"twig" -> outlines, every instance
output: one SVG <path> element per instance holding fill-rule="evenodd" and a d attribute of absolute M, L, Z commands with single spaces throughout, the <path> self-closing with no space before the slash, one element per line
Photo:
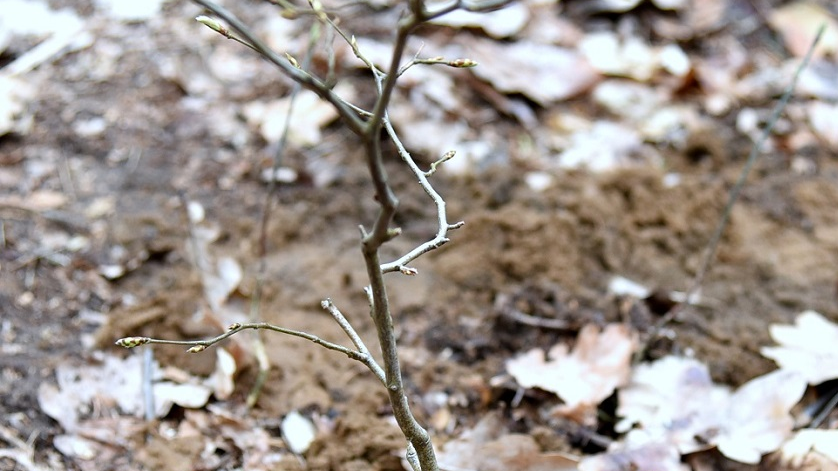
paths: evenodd
<path fill-rule="evenodd" d="M 792 80 L 786 88 L 781 98 L 775 107 L 758 140 L 753 144 L 748 158 L 736 182 L 732 188 L 718 224 L 705 250 L 701 265 L 685 295 L 685 302 L 677 304 L 659 320 L 649 333 L 638 352 L 642 354 L 649 342 L 658 336 L 662 329 L 685 309 L 689 302 L 697 294 L 714 259 L 720 241 L 728 222 L 733 207 L 738 200 L 747 178 L 761 151 L 763 144 L 768 138 L 791 97 L 799 77 L 808 64 L 815 48 L 825 31 L 825 25 L 821 25 L 803 60 L 794 73 Z"/>
<path fill-rule="evenodd" d="M 553 319 L 534 316 L 510 307 L 505 307 L 500 310 L 501 314 L 518 323 L 533 327 L 554 330 L 569 330 L 575 327 L 568 322 L 561 319 Z"/>
<path fill-rule="evenodd" d="M 398 259 L 382 265 L 381 270 L 385 273 L 397 271 L 410 275 L 416 274 L 416 270 L 406 265 L 411 261 L 428 252 L 440 247 L 449 241 L 447 234 L 448 230 L 462 227 L 465 223 L 461 221 L 450 225 L 447 220 L 446 203 L 426 178 L 435 172 L 438 165 L 454 157 L 454 151 L 450 151 L 431 165 L 431 169 L 427 172 L 422 171 L 414 161 L 398 137 L 388 118 L 384 123 L 385 130 L 396 145 L 399 155 L 417 179 L 420 185 L 432 200 L 437 210 L 437 231 L 434 238 L 420 245 Z"/>
<path fill-rule="evenodd" d="M 158 344 L 190 346 L 187 353 L 198 353 L 213 345 L 222 341 L 244 330 L 253 329 L 260 329 L 269 330 L 292 336 L 303 338 L 328 349 L 340 352 L 357 361 L 365 362 L 363 354 L 338 344 L 324 340 L 317 336 L 304 332 L 277 326 L 263 322 L 258 323 L 235 323 L 230 325 L 226 332 L 210 339 L 198 340 L 174 340 L 158 339 L 147 337 L 127 337 L 117 340 L 114 344 L 126 348 L 134 348 L 138 346 L 150 344 Z"/>

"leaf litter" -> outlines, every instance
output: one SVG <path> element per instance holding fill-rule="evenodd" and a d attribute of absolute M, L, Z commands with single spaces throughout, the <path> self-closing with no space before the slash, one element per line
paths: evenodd
<path fill-rule="evenodd" d="M 571 414 L 572 419 L 595 426 L 599 404 L 616 389 L 618 402 L 616 432 L 625 434 L 622 440 L 614 442 L 605 454 L 583 458 L 578 468 L 584 470 L 618 470 L 630 463 L 633 470 L 685 470 L 679 457 L 716 447 L 726 457 L 743 463 L 758 464 L 766 454 L 781 450 L 785 459 L 801 463 L 809 451 L 821 452 L 826 443 L 838 443 L 838 430 L 804 430 L 794 433 L 795 421 L 792 410 L 803 398 L 808 384 L 818 384 L 838 377 L 838 371 L 832 364 L 838 327 L 812 310 L 799 315 L 796 326 L 771 325 L 771 335 L 782 347 L 764 347 L 761 352 L 779 363 L 780 369 L 753 379 L 735 390 L 714 383 L 706 366 L 696 359 L 671 356 L 630 368 L 630 356 L 635 347 L 623 326 L 611 325 L 612 329 L 624 328 L 608 334 L 608 326 L 601 334 L 592 326 L 581 329 L 574 352 L 568 356 L 566 345 L 561 344 L 551 350 L 546 359 L 543 352 L 537 349 L 507 361 L 507 370 L 523 388 L 536 387 L 557 394 L 566 404 L 555 409 L 555 413 L 577 412 L 581 404 L 587 409 L 583 415 Z"/>
<path fill-rule="evenodd" d="M 492 23 L 491 16 L 468 20 L 473 33 L 451 50 L 437 29 L 424 38 L 428 55 L 481 56 L 482 68 L 455 74 L 429 69 L 408 71 L 392 109 L 394 123 L 406 133 L 409 147 L 437 157 L 457 146 L 466 157 L 449 166 L 465 176 L 490 167 L 487 163 L 514 162 L 550 179 L 531 186 L 550 196 L 550 184 L 566 182 L 554 175 L 555 166 L 580 167 L 606 172 L 635 163 L 638 153 L 646 164 L 661 165 L 666 146 L 689 150 L 690 136 L 706 130 L 696 117 L 719 116 L 773 96 L 795 62 L 778 60 L 735 42 L 710 45 L 707 56 L 677 44 L 652 43 L 628 21 L 617 20 L 616 32 L 605 31 L 586 16 L 572 26 L 539 3 L 514 4 L 515 23 Z M 709 368 L 694 359 L 671 356 L 632 368 L 626 359 L 634 349 L 634 333 L 628 326 L 583 327 L 573 348 L 554 341 L 548 353 L 537 349 L 507 360 L 522 385 L 556 393 L 566 404 L 549 408 L 556 415 L 598 425 L 601 402 L 616 391 L 619 436 L 607 453 L 582 460 L 579 469 L 624 469 L 628 461 L 638 469 L 684 469 L 680 456 L 714 447 L 737 461 L 753 462 L 782 444 L 782 455 L 792 465 L 805 465 L 814 459 L 834 460 L 834 430 L 801 430 L 792 435 L 790 410 L 807 385 L 830 379 L 832 352 L 825 344 L 835 324 L 807 313 L 793 326 L 771 326 L 771 335 L 781 346 L 762 349 L 781 369 L 733 389 L 712 382 Z M 38 388 L 39 406 L 60 423 L 65 432 L 55 438 L 55 446 L 66 455 L 84 458 L 114 456 L 99 451 L 126 446 L 130 431 L 144 427 L 134 416 L 141 408 L 137 395 L 113 396 L 138 380 L 137 356 L 123 359 L 105 357 L 84 366 L 56 366 L 56 386 Z M 180 391 L 188 391 L 180 406 L 193 407 L 180 422 L 162 422 L 155 432 L 169 442 L 194 442 L 205 466 L 223 467 L 216 455 L 231 456 L 228 438 L 244 453 L 245 469 L 267 469 L 272 463 L 292 469 L 299 463 L 285 460 L 270 425 L 256 426 L 223 401 L 234 398 L 237 365 L 228 352 L 219 349 L 211 379 L 176 369 L 162 369 L 173 404 Z M 444 446 L 442 455 L 452 467 L 532 471 L 536 469 L 575 469 L 577 459 L 544 453 L 531 436 L 508 433 L 498 421 L 486 423 L 497 433 L 481 437 L 467 432 Z M 201 110 L 206 101 L 226 99 L 221 81 L 250 85 L 260 77 L 258 61 L 235 61 L 236 54 L 214 48 L 207 73 L 202 67 L 180 66 L 161 77 L 187 91 L 183 110 Z M 230 298 L 248 282 L 242 261 L 220 249 L 226 231 L 207 225 L 197 232 L 201 284 L 211 309 L 241 315 Z M 816 141 L 834 147 L 834 31 L 830 25 L 819 62 L 805 72 L 798 95 L 801 120 Z M 280 105 L 271 113 L 247 113 L 264 95 L 239 89 L 236 104 L 213 113 L 226 115 L 207 128 L 211 138 L 259 154 L 246 130 L 272 144 L 283 118 Z M 15 205 L 36 204 L 39 214 L 74 209 L 74 194 L 41 183 L 57 176 L 62 164 L 31 154 L 26 174 L 13 166 L 2 168 L 2 182 L 26 182 Z M 810 2 L 794 2 L 770 12 L 771 24 L 792 55 L 800 55 L 816 21 L 834 24 L 834 14 Z M 34 98 L 13 78 L 0 118 L 6 129 L 24 136 L 33 132 L 28 109 Z M 657 9 L 672 9 L 684 26 L 653 15 L 655 31 L 685 38 L 705 30 L 685 2 L 650 2 Z M 539 125 L 525 139 L 491 127 L 496 111 L 511 100 L 527 109 Z M 328 111 L 312 108 L 299 121 L 292 145 L 299 150 L 327 139 Z M 73 133 L 91 143 L 107 138 L 108 129 L 125 123 L 106 113 L 92 119 L 87 109 L 73 125 Z M 116 71 L 116 61 L 106 65 L 107 45 L 95 45 L 100 61 L 88 70 L 99 81 Z M 465 80 L 479 80 L 499 94 L 489 101 L 462 92 Z M 632 12 L 643 2 L 591 2 L 602 12 Z M 131 265 L 117 256 L 115 283 L 149 262 L 144 255 Z M 212 153 L 204 165 L 194 166 L 196 183 L 206 184 L 206 168 L 225 162 Z M 559 51 L 569 66 L 554 71 L 541 58 Z M 60 247 L 75 239 L 59 233 L 37 240 Z M 282 48 L 291 36 L 279 28 L 267 28 Z M 144 21 L 128 13 L 117 15 L 141 28 Z M 804 147 L 805 139 L 788 139 L 793 151 Z M 578 100 L 589 98 L 593 109 L 580 108 Z M 458 454 L 454 443 L 474 441 Z M 13 458 L 23 465 L 32 461 L 23 453 Z M 622 332 L 611 346 L 605 333 Z M 717 14 L 708 29 L 726 24 Z M 744 116 L 760 121 L 753 107 Z M 503 191 L 497 192 L 495 204 L 504 204 Z M 161 69 L 174 57 L 163 53 Z M 24 161 L 12 154 L 2 161 Z M 98 12 L 111 8 L 97 1 Z M 52 55 L 38 60 L 49 66 Z M 560 120 L 573 126 L 552 127 Z M 285 403 L 280 410 L 299 410 Z M 228 60 L 242 67 L 224 67 Z M 174 99 L 173 115 L 181 111 Z M 308 424 L 305 442 L 311 444 Z"/>

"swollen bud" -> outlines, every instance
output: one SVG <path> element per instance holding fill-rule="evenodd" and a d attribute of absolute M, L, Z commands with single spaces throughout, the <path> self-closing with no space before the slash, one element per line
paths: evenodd
<path fill-rule="evenodd" d="M 211 29 L 215 31 L 223 34 L 226 30 L 220 22 L 212 18 L 202 15 L 195 18 L 195 20 L 203 24 Z"/>
<path fill-rule="evenodd" d="M 469 68 L 477 66 L 478 64 L 477 62 L 471 59 L 458 59 L 447 62 L 447 65 L 452 67 L 459 68 Z"/>
<path fill-rule="evenodd" d="M 149 343 L 151 339 L 147 337 L 127 337 L 119 339 L 114 343 L 117 345 L 126 348 L 132 348 L 143 345 Z"/>
<path fill-rule="evenodd" d="M 207 347 L 203 345 L 195 345 L 187 350 L 187 353 L 198 353 L 204 351 Z"/>

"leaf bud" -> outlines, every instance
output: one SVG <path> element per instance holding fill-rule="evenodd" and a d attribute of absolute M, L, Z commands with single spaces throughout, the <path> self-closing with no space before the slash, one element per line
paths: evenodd
<path fill-rule="evenodd" d="M 117 345 L 126 348 L 132 348 L 143 345 L 149 343 L 151 339 L 147 337 L 127 337 L 119 339 L 114 343 Z"/>

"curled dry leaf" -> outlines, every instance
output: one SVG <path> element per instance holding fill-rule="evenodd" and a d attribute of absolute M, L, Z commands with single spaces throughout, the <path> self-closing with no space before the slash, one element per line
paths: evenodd
<path fill-rule="evenodd" d="M 796 372 L 802 375 L 809 384 L 818 384 L 831 379 L 838 378 L 838 352 L 835 348 L 838 343 L 838 325 L 829 321 L 820 314 L 812 310 L 801 313 L 797 318 L 794 326 L 778 324 L 771 325 L 769 330 L 771 337 L 781 346 L 777 347 L 763 347 L 761 351 L 762 355 L 775 361 L 781 369 Z"/>
<path fill-rule="evenodd" d="M 199 408 L 206 405 L 212 393 L 210 388 L 201 384 L 181 384 L 165 381 L 153 384 L 153 392 L 155 409 L 154 414 L 158 418 L 166 416 L 175 404 L 181 407 L 188 408 Z"/>
<path fill-rule="evenodd" d="M 632 296 L 636 298 L 641 299 L 648 297 L 652 293 L 651 289 L 641 284 L 627 278 L 620 276 L 613 276 L 609 282 L 608 287 L 608 292 L 620 296 Z"/>
<path fill-rule="evenodd" d="M 535 387 L 557 394 L 565 403 L 554 412 L 588 424 L 595 423 L 596 406 L 613 393 L 615 388 L 626 383 L 630 375 L 630 361 L 632 353 L 637 345 L 636 335 L 627 326 L 619 324 L 610 324 L 601 331 L 596 325 L 588 324 L 580 330 L 575 348 L 572 353 L 568 352 L 567 345 L 559 344 L 553 347 L 547 355 L 540 349 L 535 349 L 519 357 L 507 361 L 507 370 L 522 387 Z"/>

